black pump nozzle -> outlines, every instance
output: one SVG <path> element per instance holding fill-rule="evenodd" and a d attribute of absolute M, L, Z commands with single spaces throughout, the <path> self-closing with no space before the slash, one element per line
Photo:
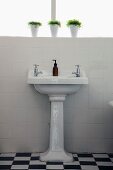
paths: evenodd
<path fill-rule="evenodd" d="M 55 65 L 56 64 L 56 60 L 55 59 L 51 61 L 55 61 Z"/>
<path fill-rule="evenodd" d="M 55 62 L 54 65 L 55 66 L 57 66 L 56 60 L 51 60 Z"/>

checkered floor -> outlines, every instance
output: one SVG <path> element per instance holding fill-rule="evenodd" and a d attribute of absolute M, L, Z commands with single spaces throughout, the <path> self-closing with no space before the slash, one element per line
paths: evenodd
<path fill-rule="evenodd" d="M 113 170 L 113 154 L 73 154 L 74 162 L 70 163 L 56 162 L 40 162 L 39 157 L 39 153 L 10 153 L 6 154 L 1 153 L 0 156 L 0 170 L 11 170 L 9 169 L 18 170 L 16 169 L 22 170 L 20 169 L 27 170 L 35 170 L 33 169 L 42 170 L 46 169 L 49 170 L 59 170 L 57 169 L 64 170 L 64 169 L 69 170 L 73 169 L 76 170 L 80 169 L 83 170 Z"/>

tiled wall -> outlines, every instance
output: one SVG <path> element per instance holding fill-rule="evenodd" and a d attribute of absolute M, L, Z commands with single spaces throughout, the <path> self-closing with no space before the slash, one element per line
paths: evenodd
<path fill-rule="evenodd" d="M 16 38 L 0 37 L 0 152 L 12 152 L 35 151 L 39 152 L 47 150 L 49 139 L 50 106 L 48 96 L 36 93 L 33 87 L 27 84 L 27 73 L 29 68 L 31 68 L 34 63 L 40 64 L 40 69 L 51 70 L 53 65 L 52 59 L 55 58 L 57 59 L 60 72 L 68 69 L 74 71 L 74 64 L 80 64 L 85 70 L 89 79 L 89 85 L 85 85 L 75 94 L 68 96 L 64 104 L 64 115 L 65 137 L 65 149 L 71 152 L 113 152 L 113 109 L 108 104 L 109 100 L 113 100 L 113 38 L 80 38 L 76 39 L 68 38 Z"/>

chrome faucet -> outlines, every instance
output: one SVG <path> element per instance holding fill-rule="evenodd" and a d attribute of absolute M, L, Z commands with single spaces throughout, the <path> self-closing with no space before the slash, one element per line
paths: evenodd
<path fill-rule="evenodd" d="M 77 76 L 75 77 L 80 77 L 80 66 L 79 65 L 75 65 L 75 67 L 76 71 L 71 73 L 74 74 Z"/>
<path fill-rule="evenodd" d="M 36 64 L 32 65 L 34 66 L 34 76 L 36 77 L 40 74 L 42 74 L 42 71 L 39 71 L 38 66 L 40 66 Z"/>

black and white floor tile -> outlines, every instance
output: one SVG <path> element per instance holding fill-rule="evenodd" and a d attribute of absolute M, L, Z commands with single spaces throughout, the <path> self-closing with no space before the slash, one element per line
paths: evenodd
<path fill-rule="evenodd" d="M 72 163 L 54 162 L 41 162 L 39 159 L 39 153 L 1 153 L 0 156 L 0 170 L 38 170 L 73 170 L 71 169 L 78 170 L 113 170 L 113 154 L 85 154 L 83 153 L 73 154 L 74 161 Z"/>

